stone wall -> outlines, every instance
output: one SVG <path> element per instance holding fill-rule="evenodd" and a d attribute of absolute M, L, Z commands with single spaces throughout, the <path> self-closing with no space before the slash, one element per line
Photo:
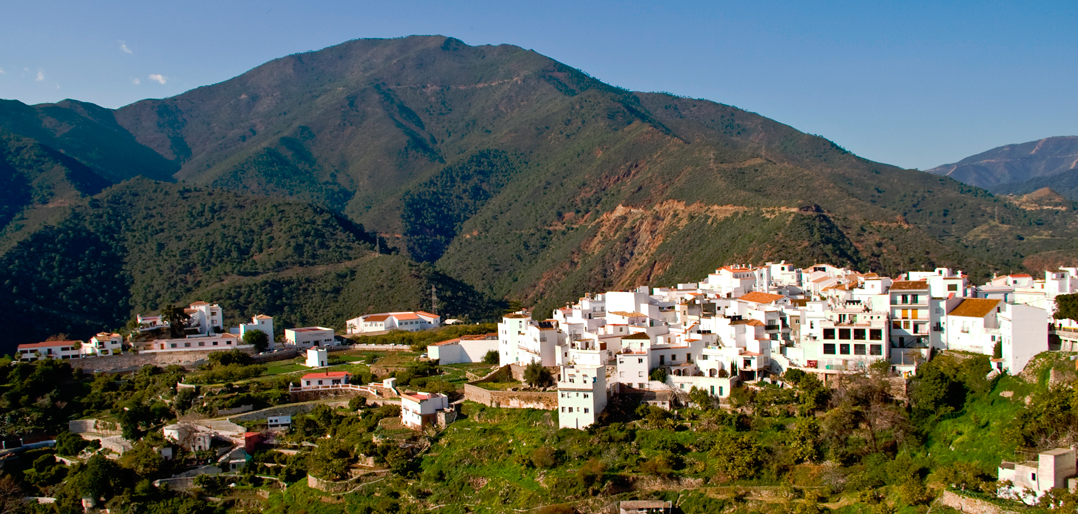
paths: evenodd
<path fill-rule="evenodd" d="M 87 433 L 93 433 L 105 435 L 118 435 L 122 434 L 121 427 L 116 423 L 93 419 L 83 419 L 81 420 L 73 420 L 69 421 L 69 431 L 76 434 Z"/>
<path fill-rule="evenodd" d="M 334 481 L 321 479 L 309 474 L 307 477 L 307 483 L 309 487 L 325 492 L 332 493 L 342 493 L 350 491 L 366 482 L 372 481 L 389 473 L 389 470 L 371 470 L 361 472 L 346 480 L 340 481 Z"/>
<path fill-rule="evenodd" d="M 942 495 L 939 497 L 938 502 L 943 505 L 967 514 L 1016 514 L 1016 511 L 1009 510 L 984 500 L 963 496 L 951 491 L 944 491 Z"/>
<path fill-rule="evenodd" d="M 121 372 L 134 371 L 148 364 L 163 367 L 171 365 L 194 365 L 204 360 L 208 354 L 214 351 L 220 351 L 225 349 L 207 349 L 201 350 L 141 353 L 126 353 L 119 355 L 66 360 L 72 367 L 88 372 L 100 371 L 105 372 Z M 253 353 L 254 349 L 240 349 L 249 353 Z"/>
<path fill-rule="evenodd" d="M 491 407 L 504 408 L 526 408 L 548 410 L 555 410 L 558 405 L 558 393 L 554 391 L 492 391 L 470 384 L 464 384 L 465 399 L 477 402 Z"/>

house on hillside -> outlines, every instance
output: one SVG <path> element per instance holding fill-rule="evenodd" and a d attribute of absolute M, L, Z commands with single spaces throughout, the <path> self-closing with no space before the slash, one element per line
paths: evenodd
<path fill-rule="evenodd" d="M 219 334 L 225 332 L 223 321 L 223 311 L 218 304 L 211 304 L 202 301 L 198 301 L 191 304 L 184 311 L 190 317 L 185 330 L 186 335 L 200 335 L 204 336 L 212 334 Z"/>
<path fill-rule="evenodd" d="M 63 341 L 51 341 L 35 343 L 21 344 L 17 346 L 16 352 L 18 360 L 25 362 L 51 358 L 56 359 L 74 359 L 81 358 L 80 347 L 83 343 L 81 341 L 69 340 Z"/>
<path fill-rule="evenodd" d="M 320 347 L 312 347 L 307 350 L 306 357 L 305 366 L 314 368 L 319 367 L 324 367 L 328 366 L 328 350 Z"/>
<path fill-rule="evenodd" d="M 80 353 L 82 357 L 104 356 L 122 353 L 122 348 L 123 338 L 117 333 L 112 333 L 104 332 L 95 335 L 86 343 L 80 347 Z"/>
<path fill-rule="evenodd" d="M 397 312 L 371 314 L 347 320 L 346 324 L 347 334 L 352 335 L 392 330 L 415 331 L 441 327 L 441 320 L 440 316 L 421 311 Z"/>
<path fill-rule="evenodd" d="M 1020 373 L 1035 354 L 1048 351 L 1048 329 L 1049 315 L 1045 310 L 1027 305 L 1010 304 L 1001 300 L 982 298 L 968 298 L 962 300 L 946 314 L 946 322 L 943 326 L 943 339 L 948 349 L 975 352 L 993 357 L 993 366 L 1000 371 L 1008 370 L 1012 374 Z"/>
<path fill-rule="evenodd" d="M 1076 484 L 1076 451 L 1072 448 L 1058 448 L 1039 453 L 1036 461 L 1012 462 L 1002 461 L 998 469 L 998 482 L 1010 481 L 1011 486 L 999 489 L 999 496 L 1026 501 L 1036 501 L 1046 492 L 1054 488 L 1067 488 L 1074 492 Z"/>
<path fill-rule="evenodd" d="M 450 413 L 451 409 L 449 404 L 448 397 L 439 393 L 429 393 L 423 392 L 409 393 L 401 392 L 401 420 L 404 425 L 414 429 L 420 429 L 426 426 L 436 425 L 442 427 L 455 420 L 455 415 Z"/>
<path fill-rule="evenodd" d="M 481 335 L 469 335 L 429 345 L 427 349 L 429 358 L 437 361 L 441 364 L 472 363 L 481 362 L 489 351 L 498 351 L 498 337 L 496 333 Z"/>
<path fill-rule="evenodd" d="M 268 340 L 272 346 L 274 339 L 274 334 L 273 317 L 260 314 L 252 317 L 252 321 L 253 322 L 239 325 L 239 331 L 238 335 L 242 338 L 247 333 L 255 330 L 263 332 L 268 336 Z"/>
<path fill-rule="evenodd" d="M 200 451 L 210 449 L 214 434 L 203 427 L 187 423 L 179 423 L 165 426 L 162 430 L 165 439 L 174 442 L 186 450 L 191 451 Z"/>
<path fill-rule="evenodd" d="M 605 408 L 607 404 L 606 371 L 605 366 L 596 367 L 574 366 L 563 366 L 557 385 L 558 393 L 558 404 L 559 428 L 583 429 L 596 422 L 599 415 Z"/>
<path fill-rule="evenodd" d="M 285 347 L 308 348 L 314 346 L 334 346 L 340 344 L 336 341 L 334 330 L 330 328 L 317 327 L 306 327 L 290 329 L 285 329 Z"/>
<path fill-rule="evenodd" d="M 155 340 L 145 344 L 140 352 L 145 353 L 186 351 L 209 350 L 224 350 L 253 348 L 251 345 L 243 345 L 238 336 L 234 334 L 214 334 L 216 335 L 170 339 Z"/>
<path fill-rule="evenodd" d="M 301 377 L 301 390 L 312 390 L 343 387 L 342 386 L 347 385 L 352 373 L 342 371 L 335 372 L 324 372 L 307 374 Z"/>

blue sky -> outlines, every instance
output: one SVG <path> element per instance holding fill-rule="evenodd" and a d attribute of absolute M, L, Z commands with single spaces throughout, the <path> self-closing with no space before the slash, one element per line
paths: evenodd
<path fill-rule="evenodd" d="M 87 2 L 38 0 L 8 3 L 0 23 L 0 98 L 37 103 L 73 98 L 115 108 L 145 98 L 166 97 L 232 77 L 275 57 L 327 47 L 354 38 L 439 34 L 456 37 L 469 44 L 512 44 L 535 50 L 617 86 L 640 91 L 662 91 L 734 105 L 827 138 L 865 158 L 923 170 L 998 146 L 1058 135 L 1078 135 L 1078 4 L 1073 0 L 1036 2 L 844 2 L 757 2 L 457 1 L 271 1 Z"/>

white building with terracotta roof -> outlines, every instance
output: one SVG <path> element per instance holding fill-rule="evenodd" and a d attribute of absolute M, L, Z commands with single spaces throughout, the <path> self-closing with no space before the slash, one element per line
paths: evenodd
<path fill-rule="evenodd" d="M 17 346 L 16 355 L 19 361 L 27 362 L 44 359 L 64 359 L 64 360 L 81 358 L 80 347 L 83 343 L 81 341 L 69 340 L 63 341 L 51 341 L 35 343 L 21 344 Z"/>
<path fill-rule="evenodd" d="M 224 333 L 223 311 L 218 304 L 211 304 L 201 301 L 197 301 L 189 305 L 184 312 L 190 316 L 186 331 L 188 335 L 206 335 Z"/>
<path fill-rule="evenodd" d="M 80 352 L 83 357 L 105 356 L 122 353 L 123 337 L 117 333 L 102 332 L 95 335 L 88 342 L 83 344 L 80 348 Z"/>
<path fill-rule="evenodd" d="M 336 340 L 333 328 L 320 327 L 316 326 L 314 327 L 305 327 L 289 329 L 285 329 L 285 343 L 286 347 L 307 348 L 314 346 L 334 346 L 339 344 Z"/>
<path fill-rule="evenodd" d="M 260 331 L 266 334 L 271 347 L 273 346 L 275 336 L 274 332 L 273 317 L 261 314 L 252 317 L 252 323 L 239 324 L 239 336 L 242 338 L 247 333 L 251 331 Z"/>
<path fill-rule="evenodd" d="M 1045 310 L 1026 305 L 1011 304 L 995 299 L 966 298 L 962 300 L 947 313 L 943 338 L 948 349 L 984 354 L 993 358 L 993 366 L 1001 371 L 1008 371 L 1012 374 L 1020 373 L 1035 355 L 1048 350 L 1048 330 L 1049 316 Z"/>
<path fill-rule="evenodd" d="M 351 319 L 346 321 L 346 334 L 351 335 L 380 332 L 392 330 L 415 331 L 441 327 L 441 320 L 440 316 L 421 311 L 404 311 L 402 312 L 395 312 L 371 314 Z"/>
<path fill-rule="evenodd" d="M 160 339 L 145 343 L 139 351 L 141 353 L 173 352 L 203 350 L 217 350 L 250 349 L 252 345 L 243 345 L 238 335 L 229 333 L 204 336 L 170 339 Z"/>
<path fill-rule="evenodd" d="M 310 390 L 339 388 L 348 384 L 351 373 L 344 371 L 330 371 L 328 372 L 309 373 L 301 377 L 300 382 L 300 390 Z"/>
<path fill-rule="evenodd" d="M 426 426 L 438 425 L 439 412 L 445 412 L 451 410 L 447 396 L 437 393 L 417 392 L 413 393 L 401 392 L 401 420 L 404 425 L 414 429 L 421 429 Z"/>

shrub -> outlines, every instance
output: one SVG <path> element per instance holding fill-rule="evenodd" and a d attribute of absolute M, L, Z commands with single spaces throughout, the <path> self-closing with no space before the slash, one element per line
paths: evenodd
<path fill-rule="evenodd" d="M 557 454 L 552 448 L 546 447 L 540 447 L 532 451 L 530 455 L 530 461 L 534 467 L 541 469 L 547 469 L 555 467 L 557 464 Z"/>
<path fill-rule="evenodd" d="M 485 364 L 499 364 L 500 360 L 498 352 L 495 350 L 489 350 L 484 356 L 482 362 Z"/>
<path fill-rule="evenodd" d="M 367 406 L 367 401 L 366 397 L 362 396 L 357 396 L 350 399 L 347 407 L 351 410 L 358 410 L 363 408 Z"/>
<path fill-rule="evenodd" d="M 534 387 L 544 387 L 553 384 L 553 377 L 550 372 L 538 362 L 534 361 L 526 366 L 524 373 L 524 381 L 528 384 Z"/>

